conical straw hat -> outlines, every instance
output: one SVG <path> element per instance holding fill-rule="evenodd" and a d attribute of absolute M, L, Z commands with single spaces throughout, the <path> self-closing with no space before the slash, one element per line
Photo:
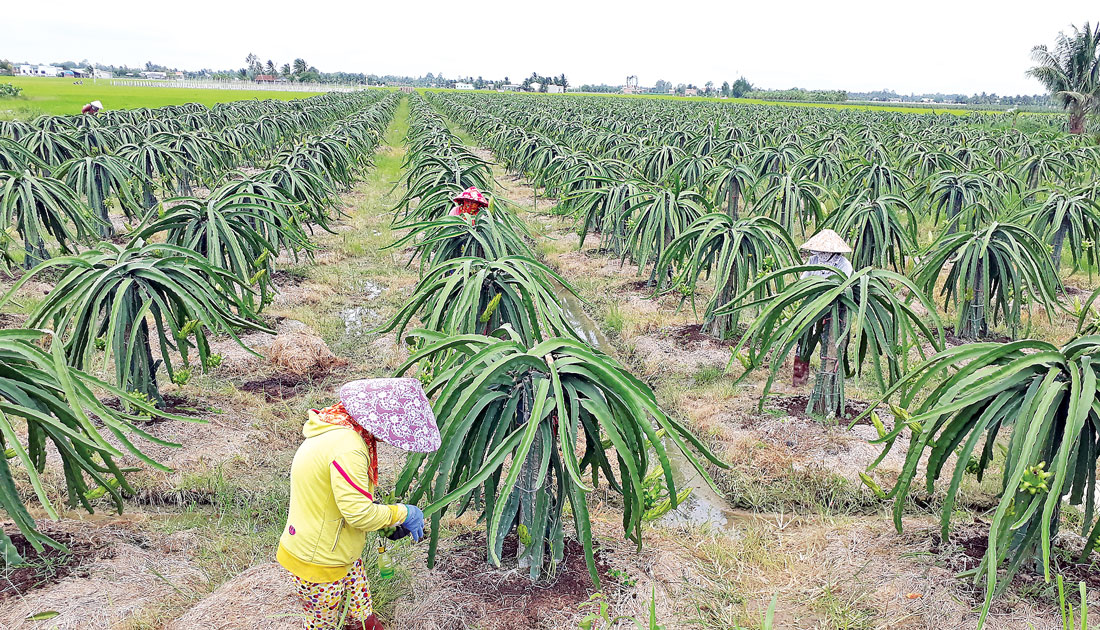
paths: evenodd
<path fill-rule="evenodd" d="M 803 250 L 831 253 L 849 253 L 853 251 L 836 232 L 830 229 L 824 229 L 816 234 L 799 248 Z"/>
<path fill-rule="evenodd" d="M 441 444 L 441 437 L 433 411 L 419 380 L 415 378 L 377 378 L 352 381 L 342 386 L 339 393 L 341 401 L 353 420 L 380 440 L 406 451 L 428 453 L 437 450 Z"/>

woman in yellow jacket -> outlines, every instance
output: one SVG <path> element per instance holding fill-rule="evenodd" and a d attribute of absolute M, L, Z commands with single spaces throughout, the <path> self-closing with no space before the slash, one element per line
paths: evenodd
<path fill-rule="evenodd" d="M 375 503 L 374 494 L 378 481 L 376 443 L 379 439 L 406 451 L 429 452 L 439 449 L 440 436 L 430 405 L 418 380 L 403 378 L 358 380 L 341 387 L 340 402 L 323 410 L 311 410 L 303 431 L 305 439 L 295 455 L 291 469 L 291 490 L 288 520 L 277 550 L 277 561 L 290 572 L 307 615 L 308 630 L 338 630 L 341 618 L 349 629 L 381 629 L 372 610 L 369 586 L 363 570 L 361 557 L 368 532 L 400 526 L 418 542 L 423 535 L 423 514 L 417 506 Z"/>

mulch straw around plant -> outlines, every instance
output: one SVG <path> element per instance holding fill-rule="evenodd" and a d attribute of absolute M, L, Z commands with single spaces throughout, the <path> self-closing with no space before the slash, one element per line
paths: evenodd
<path fill-rule="evenodd" d="M 231 579 L 175 620 L 166 625 L 164 630 L 237 630 L 246 629 L 269 630 L 300 630 L 304 625 L 304 614 L 294 592 L 291 580 L 287 571 L 274 562 L 254 567 Z"/>
<path fill-rule="evenodd" d="M 173 545 L 182 542 L 171 537 L 149 536 L 119 527 L 68 520 L 44 526 L 45 533 L 66 544 L 71 554 L 48 551 L 42 554 L 27 550 L 25 557 L 31 567 L 17 567 L 12 574 L 5 573 L 0 579 L 7 591 L 0 599 L 0 628 L 7 630 L 84 630 L 90 628 L 117 628 L 140 612 L 159 605 L 171 597 L 194 592 L 205 583 L 206 577 L 187 555 Z M 48 621 L 27 620 L 36 615 L 50 615 Z M 5 531 L 12 535 L 15 528 L 5 525 Z"/>

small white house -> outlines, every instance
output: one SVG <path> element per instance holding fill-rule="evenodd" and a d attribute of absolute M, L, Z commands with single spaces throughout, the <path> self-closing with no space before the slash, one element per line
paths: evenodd
<path fill-rule="evenodd" d="M 94 69 L 94 79 L 109 79 L 113 78 L 113 72 L 98 69 Z"/>
<path fill-rule="evenodd" d="M 533 82 L 529 84 L 529 89 L 534 92 L 538 92 L 541 91 L 542 84 L 537 82 Z"/>
<path fill-rule="evenodd" d="M 19 75 L 24 76 L 57 77 L 62 69 L 58 67 L 50 65 L 39 65 L 35 66 L 31 65 L 21 65 L 19 68 Z"/>
<path fill-rule="evenodd" d="M 167 74 L 165 72 L 157 71 L 145 71 L 140 74 L 146 79 L 151 79 L 162 80 L 167 78 Z"/>
<path fill-rule="evenodd" d="M 462 82 L 455 82 L 455 90 L 473 90 L 474 88 L 473 84 Z"/>
<path fill-rule="evenodd" d="M 547 93 L 556 94 L 560 93 L 564 93 L 565 89 L 559 85 L 547 85 Z"/>
<path fill-rule="evenodd" d="M 685 91 L 685 96 L 691 96 L 689 97 L 697 96 L 699 91 L 695 88 L 686 88 Z"/>
<path fill-rule="evenodd" d="M 514 84 L 497 84 L 497 90 L 503 92 L 512 92 L 519 91 L 522 86 Z"/>

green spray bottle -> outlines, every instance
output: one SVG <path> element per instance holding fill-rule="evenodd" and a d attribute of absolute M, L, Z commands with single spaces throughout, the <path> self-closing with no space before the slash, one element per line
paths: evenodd
<path fill-rule="evenodd" d="M 380 578 L 384 580 L 389 580 L 394 578 L 394 563 L 384 544 L 380 544 L 378 548 L 377 562 Z"/>

